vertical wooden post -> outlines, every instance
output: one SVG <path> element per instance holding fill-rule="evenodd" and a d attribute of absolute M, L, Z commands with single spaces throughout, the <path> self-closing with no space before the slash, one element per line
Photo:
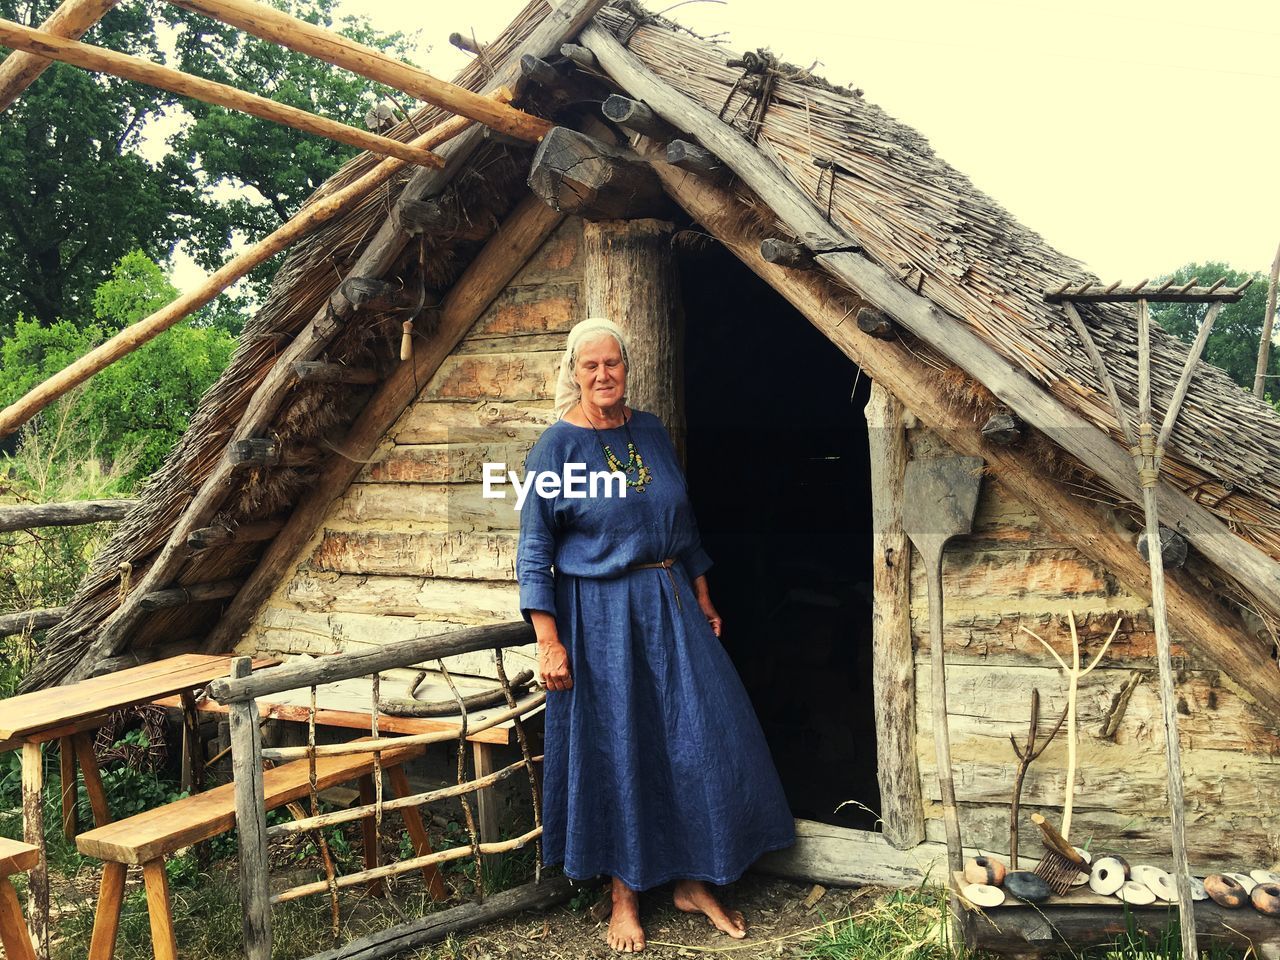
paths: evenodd
<path fill-rule="evenodd" d="M 584 294 L 587 316 L 604 316 L 619 325 L 629 336 L 630 366 L 627 372 L 627 405 L 656 414 L 667 427 L 683 463 L 685 444 L 685 426 L 683 348 L 684 319 L 676 268 L 670 245 L 673 224 L 663 220 L 639 219 L 584 222 Z"/>
<path fill-rule="evenodd" d="M 903 404 L 879 383 L 874 381 L 865 411 L 869 435 L 873 549 L 873 678 L 878 780 L 881 800 L 880 811 L 885 839 L 898 850 L 914 847 L 925 839 L 924 805 L 916 752 L 915 677 L 910 624 L 910 547 L 902 525 L 902 500 L 908 451 Z"/>
<path fill-rule="evenodd" d="M 269 874 L 263 771 L 258 710 L 255 699 L 229 705 L 229 716 L 239 849 L 240 882 L 243 911 L 244 951 L 248 960 L 271 960 L 271 942 Z M 252 669 L 250 657 L 235 657 L 231 665 L 231 677 L 238 678 L 248 676 Z"/>
<path fill-rule="evenodd" d="M 181 691 L 181 698 L 183 721 L 183 743 L 180 785 L 182 789 L 193 793 L 203 791 L 203 747 L 200 736 L 198 710 L 194 694 L 190 691 Z"/>
<path fill-rule="evenodd" d="M 62 823 L 65 840 L 72 842 L 78 832 L 78 823 L 76 806 L 77 796 L 77 777 L 74 745 L 71 737 L 64 737 L 59 739 L 60 784 L 62 811 Z"/>
<path fill-rule="evenodd" d="M 24 841 L 39 848 L 40 858 L 29 874 L 28 916 L 37 956 L 43 960 L 49 960 L 49 901 L 48 868 L 44 837 L 43 796 L 44 781 L 42 744 L 25 742 L 22 749 L 22 782 Z"/>
<path fill-rule="evenodd" d="M 494 842 L 499 839 L 499 813 L 495 785 L 479 789 L 474 794 L 477 806 L 477 829 L 481 843 Z M 478 779 L 493 772 L 497 766 L 494 757 L 494 745 L 472 740 L 472 749 L 474 776 Z M 501 854 L 486 854 L 482 858 L 487 874 L 492 871 L 497 861 L 501 858 Z"/>

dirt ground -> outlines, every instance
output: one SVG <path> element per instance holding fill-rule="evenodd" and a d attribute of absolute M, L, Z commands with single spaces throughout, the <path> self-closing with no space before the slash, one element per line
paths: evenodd
<path fill-rule="evenodd" d="M 804 903 L 814 889 L 812 884 L 803 884 L 750 873 L 736 883 L 719 889 L 725 905 L 742 910 L 748 921 L 748 937 L 738 942 L 716 930 L 703 916 L 680 913 L 671 903 L 671 884 L 641 894 L 641 913 L 649 944 L 643 954 L 654 957 L 688 957 L 718 955 L 737 958 L 805 956 L 804 944 L 821 932 L 812 928 L 848 913 L 850 906 L 877 893 L 871 888 L 831 888 L 808 908 Z M 421 953 L 421 960 L 460 956 L 466 960 L 503 960 L 507 958 L 562 960 L 616 957 L 605 941 L 607 918 L 596 922 L 588 911 L 564 905 L 542 914 L 525 913 L 505 921 L 487 925 L 458 939 L 456 950 L 447 947 Z"/>

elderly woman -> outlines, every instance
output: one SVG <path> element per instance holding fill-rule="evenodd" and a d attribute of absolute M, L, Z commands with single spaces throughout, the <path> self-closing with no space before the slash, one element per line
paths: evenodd
<path fill-rule="evenodd" d="M 557 421 L 544 432 L 526 459 L 526 470 L 564 474 L 566 464 L 585 464 L 586 474 L 605 470 L 625 477 L 625 495 L 598 487 L 594 496 L 528 496 L 522 507 L 517 566 L 522 614 L 536 629 L 541 677 L 547 688 L 543 823 L 544 863 L 562 863 L 569 878 L 612 877 L 613 910 L 607 940 L 617 952 L 635 952 L 646 946 L 638 908 L 638 892 L 675 880 L 674 904 L 683 911 L 704 913 L 717 928 L 738 939 L 747 935 L 742 913 L 724 908 L 706 885 L 732 883 L 762 854 L 794 843 L 793 819 L 752 705 L 719 639 L 722 623 L 710 597 L 705 574 L 712 562 L 703 551 L 672 441 L 657 417 L 625 406 L 628 348 L 622 330 L 606 319 L 587 319 L 571 330 L 557 385 Z M 743 464 L 732 464 L 725 478 L 742 477 Z"/>

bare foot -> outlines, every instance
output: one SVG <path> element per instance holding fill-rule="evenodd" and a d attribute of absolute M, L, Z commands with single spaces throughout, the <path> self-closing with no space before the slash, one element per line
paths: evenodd
<path fill-rule="evenodd" d="M 736 910 L 726 910 L 718 901 L 704 882 L 695 880 L 679 880 L 676 884 L 673 896 L 674 905 L 681 911 L 693 913 L 698 912 L 705 914 L 716 928 L 736 939 L 743 939 L 746 935 L 746 924 L 743 914 Z"/>
<path fill-rule="evenodd" d="M 612 898 L 613 906 L 607 936 L 608 944 L 614 951 L 627 953 L 643 951 L 645 947 L 645 935 L 639 919 L 639 894 L 625 885 L 620 879 L 615 877 L 612 886 Z"/>

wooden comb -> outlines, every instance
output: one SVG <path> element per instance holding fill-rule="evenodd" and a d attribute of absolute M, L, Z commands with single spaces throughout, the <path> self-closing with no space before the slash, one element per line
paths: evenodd
<path fill-rule="evenodd" d="M 1068 892 L 1079 874 L 1087 871 L 1087 866 L 1083 858 L 1051 824 L 1041 814 L 1033 813 L 1031 819 L 1040 829 L 1046 852 L 1033 872 L 1042 878 L 1057 895 L 1062 896 Z"/>

